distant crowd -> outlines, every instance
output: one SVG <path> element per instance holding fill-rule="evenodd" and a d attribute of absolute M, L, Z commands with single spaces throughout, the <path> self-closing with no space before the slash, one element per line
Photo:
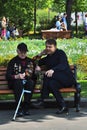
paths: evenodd
<path fill-rule="evenodd" d="M 52 22 L 53 26 L 51 29 L 52 30 L 63 31 L 67 31 L 67 21 L 66 17 L 67 19 L 67 14 L 65 13 L 64 12 L 63 16 L 57 15 L 58 16 L 54 16 L 54 18 Z"/>
<path fill-rule="evenodd" d="M 22 32 L 19 30 L 18 29 L 15 24 L 10 22 L 8 17 L 7 19 L 4 15 L 0 20 L 0 39 L 2 39 L 9 40 L 10 38 L 11 37 L 15 39 L 16 36 L 17 38 L 20 34 L 20 32 L 22 37 Z M 67 31 L 67 15 L 65 12 L 61 17 L 60 15 L 54 16 L 53 22 L 53 26 L 50 30 L 65 31 Z M 84 21 L 84 28 L 85 34 L 87 37 L 87 14 L 85 14 Z"/>
<path fill-rule="evenodd" d="M 15 24 L 10 23 L 8 18 L 5 18 L 3 15 L 3 17 L 0 21 L 0 39 L 4 39 L 7 40 L 11 37 L 14 38 L 19 35 L 19 33 L 17 27 L 16 28 Z"/>
<path fill-rule="evenodd" d="M 64 12 L 63 16 L 57 16 L 56 27 L 59 31 L 67 31 L 67 19 L 66 21 L 67 14 L 65 13 Z"/>

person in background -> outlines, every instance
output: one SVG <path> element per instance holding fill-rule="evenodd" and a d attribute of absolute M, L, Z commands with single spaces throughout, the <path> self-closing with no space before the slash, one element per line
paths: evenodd
<path fill-rule="evenodd" d="M 6 37 L 8 41 L 10 38 L 10 34 L 11 36 L 10 31 L 10 22 L 8 16 L 7 18 L 7 26 L 6 31 L 7 29 L 6 33 Z"/>
<path fill-rule="evenodd" d="M 62 21 L 61 25 L 61 29 L 62 31 L 66 31 L 66 27 L 64 23 Z"/>
<path fill-rule="evenodd" d="M 28 58 L 27 55 L 27 50 L 28 52 L 27 45 L 24 43 L 20 43 L 17 47 L 17 56 L 12 59 L 8 64 L 7 71 L 6 75 L 10 89 L 13 89 L 15 97 L 16 102 L 16 106 L 18 104 L 23 88 L 25 88 L 27 90 L 31 91 L 31 94 L 25 93 L 24 96 L 24 101 L 19 110 L 17 114 L 17 116 L 29 115 L 29 108 L 30 102 L 32 95 L 35 84 L 34 79 L 35 76 L 34 75 L 35 66 L 32 59 Z"/>
<path fill-rule="evenodd" d="M 66 19 L 67 15 L 68 14 L 64 13 L 62 19 L 63 24 L 64 23 L 66 29 L 67 31 L 67 20 Z"/>
<path fill-rule="evenodd" d="M 6 40 L 6 25 L 7 27 L 6 22 L 6 18 L 4 16 L 1 21 L 1 29 L 2 27 L 1 33 L 1 37 Z"/>
<path fill-rule="evenodd" d="M 85 32 L 86 37 L 87 35 L 87 14 L 85 14 L 84 24 Z"/>
<path fill-rule="evenodd" d="M 61 28 L 61 17 L 58 17 L 56 23 L 56 27 L 60 32 Z"/>
<path fill-rule="evenodd" d="M 14 32 L 13 30 L 14 37 L 18 37 L 19 36 L 19 32 L 17 28 L 15 26 Z"/>

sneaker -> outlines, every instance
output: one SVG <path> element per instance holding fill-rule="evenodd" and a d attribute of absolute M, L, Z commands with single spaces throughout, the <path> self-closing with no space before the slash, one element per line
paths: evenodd
<path fill-rule="evenodd" d="M 56 112 L 56 114 L 61 114 L 65 113 L 68 114 L 69 112 L 68 108 L 66 107 L 62 107 L 61 109 Z"/>

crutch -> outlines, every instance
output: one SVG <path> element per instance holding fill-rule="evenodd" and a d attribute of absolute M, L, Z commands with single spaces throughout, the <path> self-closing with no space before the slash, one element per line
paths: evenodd
<path fill-rule="evenodd" d="M 24 89 L 23 88 L 21 95 L 16 109 L 12 120 L 15 121 L 16 116 L 20 106 L 21 100 L 22 102 L 22 98 L 24 94 L 25 93 L 29 93 L 30 94 L 32 92 Z"/>

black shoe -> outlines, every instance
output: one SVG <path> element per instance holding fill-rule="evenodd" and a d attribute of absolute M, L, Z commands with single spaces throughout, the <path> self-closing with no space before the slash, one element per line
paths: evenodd
<path fill-rule="evenodd" d="M 27 110 L 23 112 L 25 116 L 31 115 L 30 114 L 29 110 Z"/>
<path fill-rule="evenodd" d="M 65 113 L 68 114 L 69 112 L 68 108 L 66 107 L 62 107 L 61 109 L 56 112 L 56 114 L 61 114 Z"/>
<path fill-rule="evenodd" d="M 22 117 L 24 114 L 22 110 L 21 111 L 19 110 L 17 114 L 17 117 Z"/>
<path fill-rule="evenodd" d="M 39 109 L 40 108 L 44 108 L 44 102 L 40 101 L 37 102 L 32 104 L 33 107 Z"/>

